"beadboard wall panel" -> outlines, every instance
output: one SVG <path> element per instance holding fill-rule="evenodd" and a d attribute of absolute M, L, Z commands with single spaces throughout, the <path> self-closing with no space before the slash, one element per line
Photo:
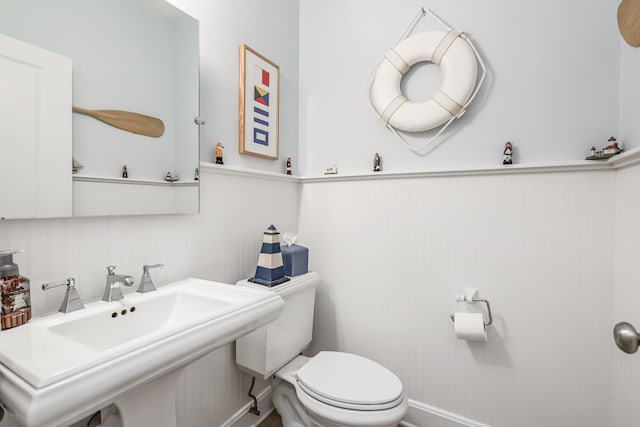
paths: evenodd
<path fill-rule="evenodd" d="M 611 331 L 617 322 L 627 321 L 640 330 L 640 270 L 638 266 L 638 242 L 640 242 L 640 226 L 638 220 L 640 216 L 640 166 L 619 170 L 617 177 L 617 194 L 615 231 L 616 241 L 616 249 L 614 255 L 613 317 L 609 326 Z M 640 425 L 640 413 L 636 410 L 637 398 L 640 394 L 640 358 L 637 353 L 631 355 L 618 350 L 610 335 L 609 346 L 613 349 L 612 362 L 612 387 L 611 392 L 613 421 L 611 425 L 617 427 L 635 427 Z"/>
<path fill-rule="evenodd" d="M 301 197 L 300 228 L 301 242 L 310 248 L 310 268 L 321 273 L 322 281 L 318 290 L 312 352 L 333 349 L 361 354 L 387 366 L 401 377 L 410 399 L 496 427 L 538 427 L 542 425 L 594 427 L 609 425 L 611 335 L 611 270 L 613 266 L 615 181 L 613 170 L 562 173 L 472 176 L 304 183 Z M 495 315 L 487 344 L 462 341 L 455 338 L 449 314 L 468 309 L 464 303 L 455 303 L 455 295 L 465 287 L 478 287 L 481 296 L 490 300 Z"/>
<path fill-rule="evenodd" d="M 58 309 L 65 291 L 61 288 L 43 291 L 39 288 L 42 283 L 72 277 L 77 279 L 79 295 L 85 301 L 100 298 L 104 289 L 106 265 L 118 265 L 117 271 L 132 275 L 137 283 L 125 292 L 135 292 L 144 263 L 164 262 L 165 268 L 152 271 L 153 280 L 159 285 L 190 276 L 231 283 L 254 274 L 264 230 L 272 223 L 282 231 L 296 231 L 298 219 L 298 184 L 294 181 L 269 180 L 259 176 L 235 176 L 216 173 L 214 168 L 201 168 L 201 214 L 195 215 L 84 218 L 0 221 L 0 248 L 25 249 L 25 253 L 14 256 L 22 273 L 31 279 L 33 309 L 36 315 Z M 250 400 L 246 395 L 251 379 L 235 368 L 234 344 L 229 344 L 196 361 L 187 371 L 179 384 L 177 405 L 179 425 L 193 427 L 219 426 Z M 0 425 L 4 427 L 16 426 L 9 415 Z M 257 382 L 256 394 L 265 388 L 264 382 Z"/>

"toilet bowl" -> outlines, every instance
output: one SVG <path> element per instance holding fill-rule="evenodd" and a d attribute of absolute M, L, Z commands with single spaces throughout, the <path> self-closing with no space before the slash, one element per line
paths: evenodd
<path fill-rule="evenodd" d="M 282 419 L 284 427 L 396 427 L 408 410 L 408 403 L 400 379 L 385 367 L 364 357 L 348 353 L 328 351 L 321 351 L 312 358 L 299 355 L 311 342 L 315 288 L 320 279 L 316 272 L 292 278 L 289 282 L 269 289 L 279 294 L 285 300 L 285 307 L 281 315 L 271 323 L 238 340 L 236 344 L 236 363 L 240 369 L 267 379 L 272 376 L 272 401 Z M 261 286 L 242 280 L 238 285 L 255 287 Z"/>
<path fill-rule="evenodd" d="M 290 427 L 342 427 L 346 426 L 377 427 L 396 427 L 408 409 L 408 404 L 400 381 L 391 371 L 368 359 L 350 353 L 332 352 L 319 352 L 314 358 L 299 356 L 280 370 L 276 372 L 272 397 L 274 405 L 283 419 L 283 426 Z"/>

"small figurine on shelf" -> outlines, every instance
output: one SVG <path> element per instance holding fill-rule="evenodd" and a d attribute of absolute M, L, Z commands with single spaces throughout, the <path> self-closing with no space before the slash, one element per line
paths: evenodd
<path fill-rule="evenodd" d="M 376 152 L 374 156 L 373 165 L 373 170 L 374 172 L 378 172 L 381 171 L 381 158 L 379 154 L 379 153 Z"/>
<path fill-rule="evenodd" d="M 511 165 L 512 163 L 512 159 L 513 153 L 512 144 L 511 142 L 507 142 L 504 149 L 503 154 L 503 165 Z"/>
<path fill-rule="evenodd" d="M 292 162 L 291 157 L 288 157 L 286 161 L 286 174 L 288 175 L 292 175 Z"/>
<path fill-rule="evenodd" d="M 223 151 L 222 151 L 224 147 L 221 142 L 216 143 L 215 154 L 215 163 L 218 164 L 224 164 L 223 161 Z"/>
<path fill-rule="evenodd" d="M 83 165 L 74 158 L 72 158 L 72 173 L 75 174 L 79 172 L 79 170 L 83 168 Z"/>
<path fill-rule="evenodd" d="M 122 178 L 128 178 L 128 172 L 127 167 L 125 164 L 122 168 Z"/>
<path fill-rule="evenodd" d="M 608 140 L 608 146 L 603 150 L 603 154 L 606 156 L 611 156 L 619 154 L 622 150 L 620 149 L 618 144 L 616 138 L 612 136 Z"/>
<path fill-rule="evenodd" d="M 603 150 L 598 150 L 594 147 L 591 148 L 590 153 L 584 160 L 605 160 L 619 154 L 623 151 L 617 142 L 616 138 L 612 136 L 607 140 L 608 144 Z"/>
<path fill-rule="evenodd" d="M 170 182 L 172 181 L 172 176 L 170 172 L 166 172 L 168 173 L 165 176 L 165 181 Z"/>
<path fill-rule="evenodd" d="M 194 179 L 195 181 L 199 181 L 199 168 L 195 168 L 194 175 Z"/>
<path fill-rule="evenodd" d="M 337 174 L 338 172 L 337 167 L 334 163 L 333 165 L 327 168 L 326 169 L 324 173 L 326 175 Z"/>

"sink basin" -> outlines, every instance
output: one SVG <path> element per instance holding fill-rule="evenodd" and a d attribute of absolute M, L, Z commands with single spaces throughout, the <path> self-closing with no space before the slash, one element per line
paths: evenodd
<path fill-rule="evenodd" d="M 272 292 L 190 278 L 160 288 L 155 292 L 127 294 L 124 300 L 111 302 L 100 301 L 88 304 L 85 309 L 66 314 L 60 313 L 35 318 L 26 325 L 0 332 L 0 401 L 27 426 L 61 425 L 75 420 L 95 410 L 114 402 L 135 387 L 153 380 L 275 319 L 283 309 L 284 301 Z"/>
<path fill-rule="evenodd" d="M 46 324 L 46 328 L 53 333 L 67 337 L 98 351 L 105 351 L 118 346 L 144 339 L 152 339 L 156 335 L 178 330 L 195 323 L 214 313 L 220 313 L 233 309 L 233 300 L 219 296 L 214 297 L 205 293 L 195 294 L 190 290 L 173 287 L 171 292 L 149 294 L 147 298 L 136 296 L 113 309 L 108 307 L 80 314 L 74 319 L 67 319 L 63 316 Z"/>

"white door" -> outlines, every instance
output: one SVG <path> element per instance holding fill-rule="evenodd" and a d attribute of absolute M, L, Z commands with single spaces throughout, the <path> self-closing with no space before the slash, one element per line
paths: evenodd
<path fill-rule="evenodd" d="M 39 218 L 72 216 L 72 64 L 71 59 L 0 34 L 0 218 Z"/>

